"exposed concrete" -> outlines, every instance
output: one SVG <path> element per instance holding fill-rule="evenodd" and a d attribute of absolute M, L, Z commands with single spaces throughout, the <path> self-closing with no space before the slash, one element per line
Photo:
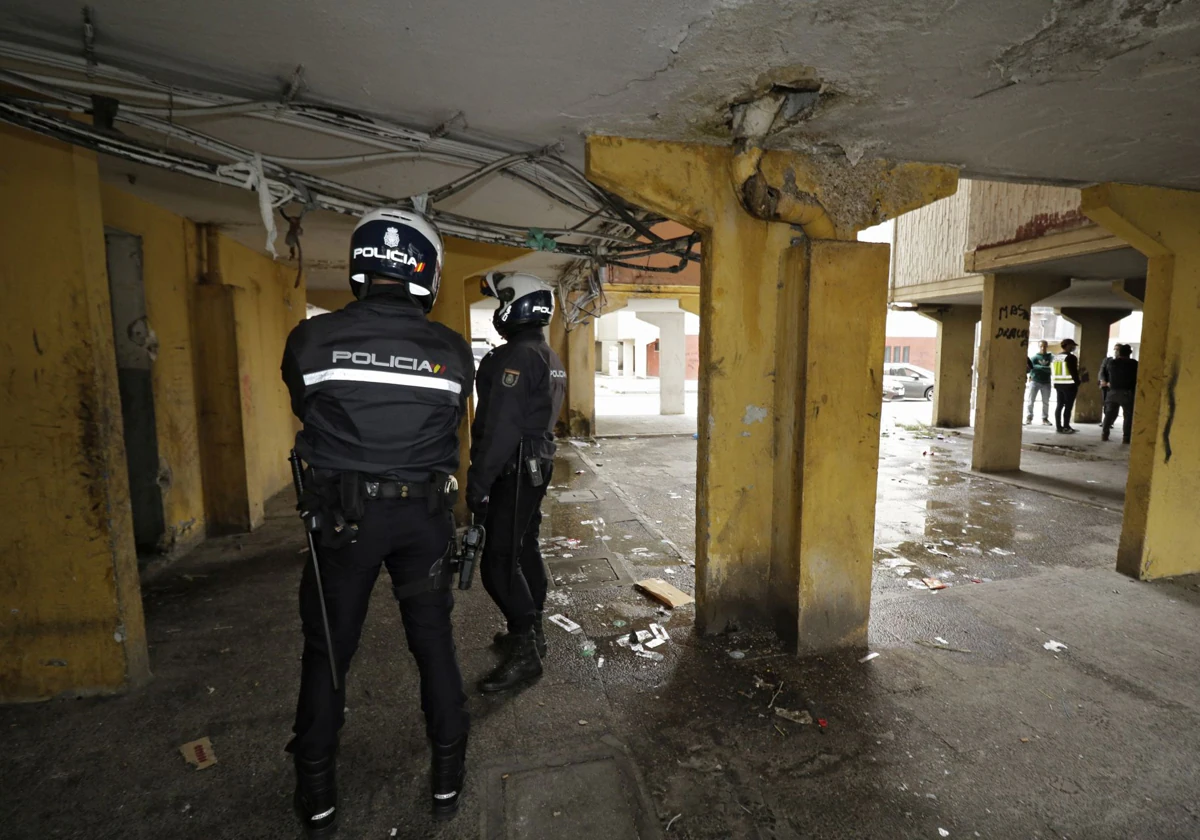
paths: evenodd
<path fill-rule="evenodd" d="M 951 428 L 969 426 L 971 422 L 972 382 L 976 350 L 976 326 L 980 319 L 981 307 L 961 305 L 940 308 L 920 313 L 938 322 L 937 349 L 937 367 L 935 379 L 933 423 L 938 426 Z"/>
<path fill-rule="evenodd" d="M 685 389 L 687 358 L 686 336 L 684 328 L 685 312 L 639 312 L 637 317 L 659 328 L 659 349 L 660 413 L 666 415 L 679 415 L 685 412 Z"/>

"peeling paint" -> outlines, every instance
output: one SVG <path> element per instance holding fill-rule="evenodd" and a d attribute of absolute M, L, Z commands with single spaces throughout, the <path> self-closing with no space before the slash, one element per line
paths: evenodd
<path fill-rule="evenodd" d="M 768 408 L 757 406 L 752 404 L 746 406 L 745 412 L 742 419 L 743 424 L 748 425 L 763 422 L 766 418 L 769 412 Z"/>
<path fill-rule="evenodd" d="M 981 249 L 1006 245 L 1038 238 L 1052 232 L 1063 231 L 1092 224 L 1091 220 L 1078 210 L 1063 212 L 1041 213 L 1019 226 L 1012 237 L 992 242 L 982 243 L 977 247 Z"/>

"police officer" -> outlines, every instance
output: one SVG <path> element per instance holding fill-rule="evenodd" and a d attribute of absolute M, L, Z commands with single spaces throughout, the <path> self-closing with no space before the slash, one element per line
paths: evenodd
<path fill-rule="evenodd" d="M 1108 441 L 1119 410 L 1123 413 L 1122 443 L 1127 445 L 1131 442 L 1134 402 L 1137 382 L 1138 362 L 1132 358 L 1132 347 L 1127 344 L 1118 344 L 1116 348 L 1117 357 L 1106 361 L 1106 367 L 1102 369 L 1101 382 L 1106 391 L 1102 427 L 1102 440 Z"/>
<path fill-rule="evenodd" d="M 1056 393 L 1056 405 L 1055 410 L 1056 432 L 1062 434 L 1074 434 L 1078 431 L 1071 426 L 1074 405 L 1082 379 L 1077 358 L 1074 351 L 1078 345 L 1073 339 L 1067 338 L 1061 342 L 1062 353 L 1055 355 L 1051 364 L 1052 378 Z"/>
<path fill-rule="evenodd" d="M 296 810 L 310 838 L 332 834 L 336 819 L 335 752 L 345 704 L 345 676 L 357 648 L 371 593 L 382 564 L 386 565 L 400 609 L 408 646 L 420 670 L 422 707 L 432 748 L 432 805 L 436 818 L 454 815 L 463 781 L 469 717 L 452 634 L 449 556 L 454 534 L 452 475 L 459 464 L 457 428 L 464 413 L 474 365 L 469 347 L 460 334 L 427 319 L 438 293 L 443 255 L 442 239 L 431 223 L 417 213 L 382 208 L 364 216 L 352 232 L 349 283 L 357 299 L 341 310 L 301 322 L 288 337 L 282 368 L 294 411 L 304 424 L 296 439 L 296 451 L 310 467 L 302 510 L 318 510 L 321 578 L 339 684 L 334 687 L 313 564 L 306 564 L 300 587 L 300 610 L 305 641 L 293 740 L 288 745 L 297 769 Z"/>
<path fill-rule="evenodd" d="M 478 405 L 472 429 L 471 463 L 468 475 L 467 502 L 475 517 L 484 519 L 487 536 L 480 568 L 483 585 L 506 619 L 508 632 L 497 634 L 496 642 L 506 656 L 503 662 L 478 685 L 483 693 L 503 692 L 541 675 L 546 646 L 541 622 L 548 581 L 538 542 L 542 501 L 550 481 L 555 450 L 554 429 L 565 395 L 566 375 L 559 357 L 547 344 L 543 331 L 555 311 L 552 287 L 533 275 L 489 273 L 481 283 L 483 293 L 500 301 L 492 322 L 506 342 L 483 358 L 476 377 Z"/>

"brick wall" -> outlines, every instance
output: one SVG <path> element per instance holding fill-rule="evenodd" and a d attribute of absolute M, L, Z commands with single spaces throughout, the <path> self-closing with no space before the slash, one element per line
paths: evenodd
<path fill-rule="evenodd" d="M 699 335 L 686 335 L 686 369 L 685 380 L 697 380 L 699 368 Z M 657 340 L 647 345 L 647 366 L 646 376 L 659 377 L 659 341 Z"/>
<path fill-rule="evenodd" d="M 907 363 L 930 370 L 936 370 L 936 359 L 937 339 L 933 337 L 910 337 L 888 336 L 885 341 L 885 363 Z M 907 357 L 904 355 L 907 348 Z"/>

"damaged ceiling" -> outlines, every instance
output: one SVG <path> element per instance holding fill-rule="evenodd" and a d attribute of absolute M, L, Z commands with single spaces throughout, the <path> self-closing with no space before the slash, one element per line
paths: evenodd
<path fill-rule="evenodd" d="M 773 90 L 791 91 L 797 105 L 764 142 L 768 148 L 791 148 L 857 160 L 876 157 L 958 165 L 970 176 L 1080 184 L 1111 180 L 1200 189 L 1200 107 L 1200 3 L 1183 0 L 927 0 L 882 4 L 865 0 L 630 0 L 511 3 L 344 0 L 298 4 L 281 0 L 155 0 L 100 0 L 92 6 L 97 59 L 176 84 L 249 98 L 278 98 L 297 65 L 304 65 L 302 100 L 341 107 L 429 130 L 456 117 L 455 133 L 509 152 L 561 142 L 566 157 L 582 164 L 582 136 L 598 133 L 725 144 L 731 142 L 730 106 Z M 180 187 L 179 177 L 109 160 L 105 175 L 197 219 L 236 225 L 250 245 L 263 246 L 254 197 L 224 186 Z M 455 211 L 525 226 L 563 227 L 581 220 L 524 184 L 497 177 L 454 197 Z M 55 0 L 7 0 L 0 10 L 0 39 L 81 55 L 81 6 Z M 362 153 L 371 149 L 258 120 L 233 116 L 204 120 L 205 132 L 274 154 L 310 157 Z M 322 176 L 402 198 L 463 174 L 452 167 L 408 161 L 321 171 Z M 348 219 L 313 219 L 313 251 L 331 270 L 321 286 L 336 282 Z"/>

